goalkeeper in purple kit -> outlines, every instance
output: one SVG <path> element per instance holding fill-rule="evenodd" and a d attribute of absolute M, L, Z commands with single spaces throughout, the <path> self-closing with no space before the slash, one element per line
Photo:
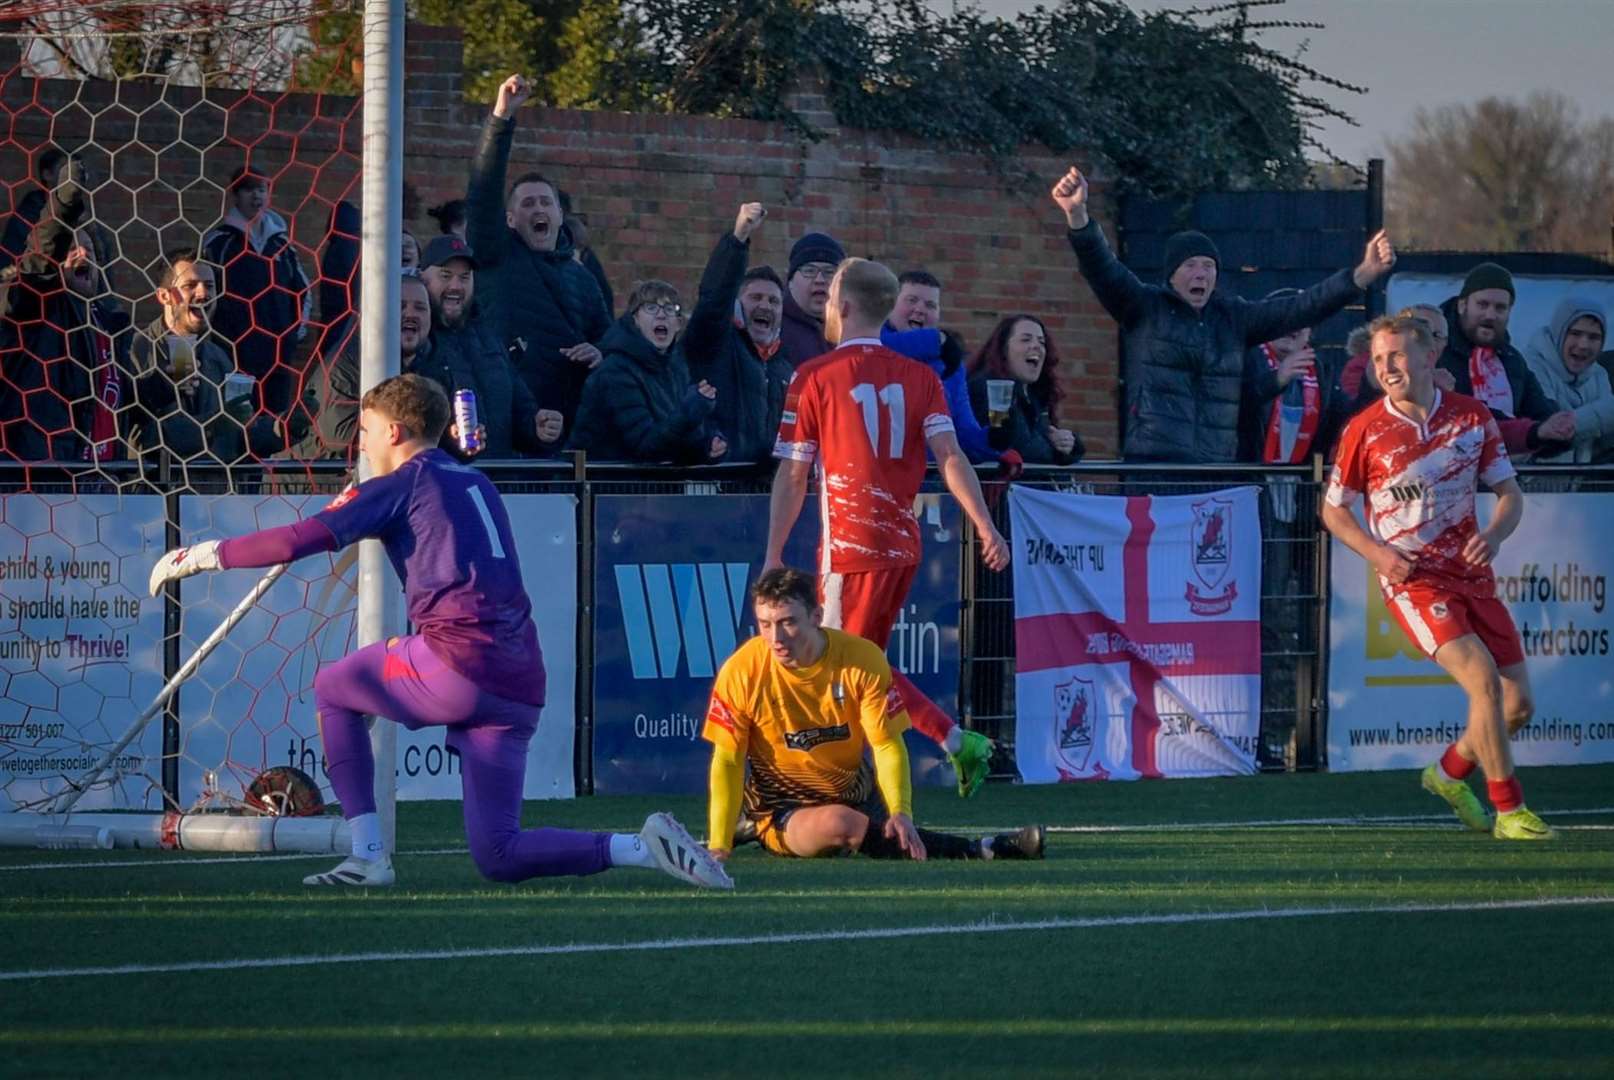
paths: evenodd
<path fill-rule="evenodd" d="M 305 877 L 305 885 L 389 886 L 396 879 L 374 806 L 374 762 L 364 715 L 382 716 L 411 728 L 442 726 L 446 744 L 461 755 L 466 833 L 473 860 L 487 879 L 512 882 L 540 876 L 585 875 L 622 865 L 658 868 L 695 886 L 733 887 L 723 868 L 669 814 L 653 813 L 638 834 L 595 833 L 555 829 L 520 830 L 520 816 L 527 750 L 545 700 L 545 670 L 506 510 L 494 485 L 483 475 L 436 448 L 450 417 L 447 397 L 434 381 L 411 373 L 385 380 L 363 396 L 360 411 L 360 444 L 374 477 L 342 494 L 320 513 L 294 524 L 165 553 L 150 576 L 153 596 L 169 581 L 207 570 L 273 566 L 375 537 L 382 542 L 405 588 L 409 620 L 417 633 L 376 643 L 319 670 L 314 690 L 327 774 L 352 830 L 352 855 L 330 872 Z"/>

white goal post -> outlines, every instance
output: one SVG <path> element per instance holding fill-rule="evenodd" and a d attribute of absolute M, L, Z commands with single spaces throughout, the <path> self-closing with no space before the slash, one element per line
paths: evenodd
<path fill-rule="evenodd" d="M 18 210 L 28 171 L 62 145 L 70 163 L 62 174 L 80 180 L 79 155 L 103 164 L 79 185 L 90 192 L 83 243 L 99 228 L 111 238 L 107 251 L 97 253 L 103 292 L 115 303 L 149 321 L 157 268 L 168 248 L 197 244 L 229 195 L 222 176 L 235 165 L 269 168 L 304 200 L 285 216 L 312 218 L 316 207 L 336 232 L 336 206 L 360 192 L 358 335 L 361 391 L 399 372 L 399 305 L 403 193 L 405 0 L 366 0 L 354 57 L 362 56 L 362 148 L 357 168 L 339 133 L 334 152 L 299 161 L 299 136 L 251 128 L 276 122 L 276 96 L 297 94 L 296 59 L 263 65 L 268 83 L 257 83 L 263 50 L 283 48 L 288 57 L 307 56 L 308 33 L 322 13 L 341 10 L 329 0 L 157 0 L 134 15 L 106 14 L 77 0 L 27 0 L 1 38 L 9 38 L 24 62 L 0 81 L 5 98 L 40 98 L 40 86 L 65 101 L 60 113 L 29 129 L 8 105 L 13 153 L 5 165 L 10 196 L 0 226 L 22 218 Z M 309 739 L 276 715 L 255 726 L 251 712 L 261 688 L 238 694 L 235 687 L 214 680 L 196 690 L 208 722 L 222 727 L 223 757 L 238 775 L 222 776 L 203 752 L 163 750 L 160 781 L 149 748 L 129 775 L 118 773 L 141 744 L 157 738 L 146 728 L 185 723 L 169 702 L 212 655 L 215 669 L 236 658 L 220 644 L 250 613 L 273 622 L 254 642 L 289 656 L 270 677 L 283 685 L 271 709 L 301 710 L 312 729 L 311 664 L 330 661 L 331 651 L 287 639 L 297 632 L 335 637 L 326 607 L 308 613 L 261 610 L 287 567 L 271 569 L 188 656 L 166 662 L 171 673 L 154 699 L 132 700 L 165 643 L 181 636 L 179 626 L 166 622 L 160 637 L 152 638 L 152 616 L 114 614 L 82 617 L 104 621 L 96 641 L 123 636 L 119 659 L 140 652 L 142 668 L 131 662 L 123 683 L 108 689 L 110 679 L 45 671 L 47 654 L 30 635 L 29 624 L 52 616 L 45 598 L 0 630 L 0 645 L 9 637 L 16 648 L 0 655 L 0 684 L 41 686 L 37 699 L 1 709 L 0 737 L 0 766 L 38 744 L 37 759 L 6 774 L 0 797 L 0 847 L 121 848 L 240 852 L 343 852 L 350 842 L 347 824 L 337 816 L 294 817 L 254 811 L 251 802 L 214 789 L 246 780 L 270 763 L 308 752 Z M 99 589 L 139 602 L 129 584 L 138 561 L 142 577 L 160 552 L 115 545 L 107 538 L 121 520 L 151 543 L 151 521 L 125 508 L 164 497 L 132 493 L 131 470 L 101 464 L 98 454 L 68 480 L 69 496 L 47 487 L 9 497 L 39 501 L 43 517 L 90 492 L 81 515 L 92 523 L 87 533 L 51 537 L 42 550 L 78 551 L 92 548 L 112 570 Z M 364 541 L 357 552 L 356 614 L 352 626 L 358 648 L 405 631 L 400 587 L 379 541 Z M 396 845 L 396 725 L 372 722 L 378 812 L 389 849 Z M 90 791 L 117 786 L 131 776 L 147 807 L 120 811 L 80 800 Z M 26 546 L 39 538 L 19 529 L 0 538 L 0 558 L 33 570 Z M 176 755 L 188 772 L 187 791 L 204 775 L 209 797 L 188 808 L 190 796 L 177 798 L 169 775 Z M 320 120 L 333 107 L 339 120 L 351 90 L 320 90 L 311 111 Z M 308 602 L 353 587 L 337 580 L 299 578 Z M 279 485 L 271 469 L 264 471 L 260 489 L 267 504 L 310 489 Z M 157 535 L 185 527 L 177 496 L 158 515 Z M 70 721 L 55 758 L 44 746 L 65 725 L 35 723 L 40 714 Z M 220 24 L 239 33 L 239 53 L 216 51 Z M 125 77 L 142 95 L 153 104 L 137 112 L 122 100 Z M 300 238 L 292 221 L 291 240 L 306 265 L 319 245 Z M 58 656 L 63 638 L 75 643 L 73 615 L 59 617 Z M 212 620 L 184 601 L 186 623 Z M 179 485 L 171 490 L 198 503 L 208 495 Z M 163 809 L 151 809 L 151 792 L 165 788 Z M 198 601 L 218 603 L 217 594 L 197 588 Z M 134 116 L 132 134 L 121 133 L 125 112 Z M 116 59 L 96 68 L 97 48 Z M 308 294 L 327 281 L 309 274 Z M 248 664 L 238 663 L 236 679 L 248 680 Z M 73 738 L 74 721 L 83 718 L 85 733 Z M 0 487 L 0 512 L 9 493 L 20 489 Z M 344 53 L 336 63 L 338 76 L 349 62 Z M 93 694 L 76 717 L 69 710 Z M 106 105 L 106 82 L 118 82 Z M 242 500 L 231 480 L 228 498 Z M 75 762 L 73 767 L 48 765 L 55 760 Z M 6 744 L 15 728 L 17 747 Z"/>

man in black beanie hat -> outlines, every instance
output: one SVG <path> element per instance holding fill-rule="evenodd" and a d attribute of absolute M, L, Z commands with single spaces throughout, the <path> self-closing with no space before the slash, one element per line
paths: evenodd
<path fill-rule="evenodd" d="M 1476 398 L 1493 411 L 1509 453 L 1560 452 L 1574 439 L 1574 414 L 1560 409 L 1541 387 L 1522 354 L 1510 343 L 1507 328 L 1516 293 L 1511 272 L 1494 262 L 1484 262 L 1471 269 L 1457 295 L 1440 306 L 1449 326 L 1449 338 L 1436 366 L 1452 375 L 1456 392 Z"/>
<path fill-rule="evenodd" d="M 1389 270 L 1394 261 L 1394 251 L 1384 231 L 1369 240 L 1361 263 L 1352 270 L 1341 270 L 1306 291 L 1252 302 L 1215 291 L 1220 256 L 1210 238 L 1195 232 L 1176 233 L 1166 244 L 1165 286 L 1142 284 L 1111 252 L 1100 228 L 1088 217 L 1088 181 L 1074 167 L 1052 189 L 1053 200 L 1066 213 L 1070 240 L 1082 273 L 1098 299 L 1122 327 L 1125 401 L 1123 452 L 1126 460 L 1226 464 L 1238 458 L 1240 408 L 1247 398 L 1265 403 L 1279 392 L 1275 372 L 1267 366 L 1246 369 L 1245 350 L 1326 320 Z"/>
<path fill-rule="evenodd" d="M 846 256 L 843 247 L 826 233 L 812 232 L 801 237 L 791 248 L 786 281 L 781 338 L 791 363 L 797 366 L 829 351 L 832 347 L 824 336 L 824 312 L 831 279 L 836 269 Z"/>

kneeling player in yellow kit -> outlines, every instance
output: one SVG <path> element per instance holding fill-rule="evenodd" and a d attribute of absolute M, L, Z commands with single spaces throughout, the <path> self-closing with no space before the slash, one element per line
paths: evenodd
<path fill-rule="evenodd" d="M 917 828 L 912 821 L 910 768 L 902 734 L 910 723 L 883 650 L 862 638 L 823 626 L 815 578 L 794 569 L 778 568 L 763 574 L 751 589 L 758 634 L 730 655 L 717 676 L 702 735 L 714 748 L 710 777 L 708 847 L 723 860 L 733 848 L 743 786 L 745 816 L 760 842 L 774 854 L 809 857 L 860 852 L 878 858 L 1038 859 L 1043 856 L 1045 830 L 1041 826 L 975 839 Z M 872 768 L 864 753 L 866 745 L 872 752 Z"/>

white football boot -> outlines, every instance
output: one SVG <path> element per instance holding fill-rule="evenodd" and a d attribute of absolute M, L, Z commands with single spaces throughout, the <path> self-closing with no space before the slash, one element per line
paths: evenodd
<path fill-rule="evenodd" d="M 705 888 L 732 889 L 735 885 L 724 868 L 710 853 L 705 846 L 696 841 L 678 821 L 666 812 L 655 812 L 647 818 L 639 834 L 642 843 L 651 851 L 659 868 L 668 874 L 689 884 Z"/>
<path fill-rule="evenodd" d="M 396 876 L 389 857 L 385 856 L 372 860 L 351 856 L 330 871 L 308 876 L 303 879 L 303 885 L 320 886 L 380 887 L 395 885 Z"/>

